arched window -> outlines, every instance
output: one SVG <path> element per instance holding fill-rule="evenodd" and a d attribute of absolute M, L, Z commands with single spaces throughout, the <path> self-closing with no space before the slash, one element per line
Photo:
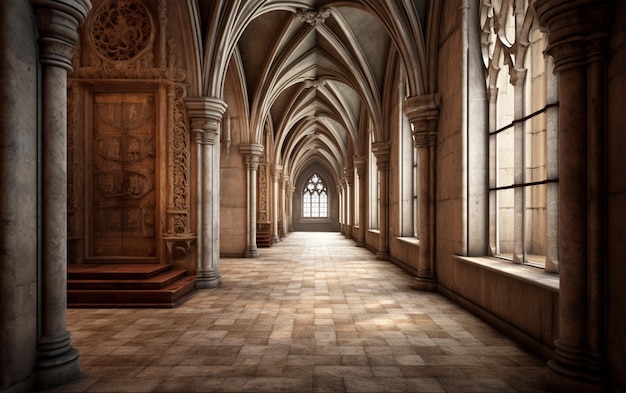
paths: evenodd
<path fill-rule="evenodd" d="M 318 174 L 314 173 L 309 179 L 303 190 L 303 218 L 328 218 L 328 194 L 326 186 Z"/>
<path fill-rule="evenodd" d="M 492 0 L 481 7 L 482 48 L 489 103 L 489 229 L 489 248 L 492 255 L 517 262 L 543 267 L 548 271 L 556 272 L 558 260 L 556 253 L 558 200 L 557 134 L 558 126 L 558 93 L 556 77 L 552 72 L 553 62 L 551 58 L 544 55 L 547 40 L 530 8 L 529 1 L 505 2 L 501 0 Z"/>

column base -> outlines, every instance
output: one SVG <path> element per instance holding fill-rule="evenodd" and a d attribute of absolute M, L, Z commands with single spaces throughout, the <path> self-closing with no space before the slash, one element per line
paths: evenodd
<path fill-rule="evenodd" d="M 208 279 L 204 278 L 199 278 L 196 282 L 196 289 L 209 289 L 218 288 L 222 283 L 221 277 L 219 278 Z"/>
<path fill-rule="evenodd" d="M 260 257 L 260 253 L 259 253 L 258 249 L 254 248 L 255 249 L 246 249 L 244 253 L 244 257 L 247 258 L 256 258 Z"/>
<path fill-rule="evenodd" d="M 79 353 L 76 349 L 69 347 L 70 348 L 60 355 L 51 357 L 45 355 L 38 360 L 38 368 L 36 372 L 36 383 L 39 390 L 47 389 L 68 383 L 79 377 L 80 373 L 79 360 Z"/>
<path fill-rule="evenodd" d="M 590 375 L 582 372 L 577 375 L 577 372 L 568 369 L 555 360 L 550 360 L 548 363 L 549 368 L 547 377 L 547 381 L 550 391 L 557 393 L 601 393 L 606 392 L 606 384 L 602 381 L 592 381 L 585 379 Z"/>
<path fill-rule="evenodd" d="M 376 254 L 376 259 L 381 260 L 389 260 L 389 255 L 388 251 L 378 251 Z"/>
<path fill-rule="evenodd" d="M 356 243 L 356 247 L 365 247 L 365 241 L 361 240 L 357 240 Z"/>
<path fill-rule="evenodd" d="M 431 278 L 429 278 L 415 277 L 415 286 L 414 284 L 415 289 L 420 291 L 435 292 L 437 291 L 437 287 L 438 285 L 436 280 Z"/>
<path fill-rule="evenodd" d="M 606 382 L 605 371 L 600 358 L 567 346 L 556 340 L 555 347 L 555 359 L 548 361 L 549 372 L 547 378 L 549 386 L 554 392 L 577 393 L 600 393 L 606 391 Z"/>

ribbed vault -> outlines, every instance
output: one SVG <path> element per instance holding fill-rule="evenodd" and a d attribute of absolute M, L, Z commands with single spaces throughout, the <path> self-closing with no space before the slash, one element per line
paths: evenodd
<path fill-rule="evenodd" d="M 426 0 L 366 0 L 240 1 L 198 2 L 198 12 L 203 26 L 204 43 L 201 91 L 208 96 L 222 98 L 227 72 L 236 72 L 245 102 L 238 105 L 248 111 L 248 129 L 243 139 L 250 143 L 263 143 L 266 130 L 271 129 L 273 146 L 265 148 L 269 159 L 294 180 L 313 163 L 327 167 L 338 183 L 346 168 L 352 168 L 352 156 L 363 154 L 370 131 L 374 141 L 387 140 L 386 103 L 390 101 L 388 79 L 402 68 L 409 96 L 422 94 L 431 88 L 428 81 L 424 22 L 433 16 Z"/>

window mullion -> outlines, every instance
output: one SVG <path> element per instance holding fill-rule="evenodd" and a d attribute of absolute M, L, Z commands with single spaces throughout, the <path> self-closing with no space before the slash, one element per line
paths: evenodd
<path fill-rule="evenodd" d="M 526 229 L 524 224 L 525 202 L 525 197 L 526 187 L 516 187 L 514 190 L 514 239 L 513 262 L 522 264 L 525 260 L 525 235 Z M 525 122 L 515 122 L 514 127 L 514 184 L 525 184 L 525 143 L 524 134 Z M 520 119 L 524 117 L 525 92 L 524 85 L 526 73 L 525 69 L 516 69 L 517 80 L 514 89 L 514 119 Z"/>

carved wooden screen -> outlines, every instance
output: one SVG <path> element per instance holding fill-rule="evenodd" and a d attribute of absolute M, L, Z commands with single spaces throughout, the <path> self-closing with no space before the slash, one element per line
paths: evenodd
<path fill-rule="evenodd" d="M 94 95 L 93 114 L 93 137 L 91 141 L 92 166 L 88 177 L 92 192 L 91 231 L 91 257 L 155 257 L 157 253 L 155 240 L 157 216 L 156 206 L 158 201 L 155 189 L 156 153 L 155 128 L 155 95 L 151 93 L 100 93 Z"/>

